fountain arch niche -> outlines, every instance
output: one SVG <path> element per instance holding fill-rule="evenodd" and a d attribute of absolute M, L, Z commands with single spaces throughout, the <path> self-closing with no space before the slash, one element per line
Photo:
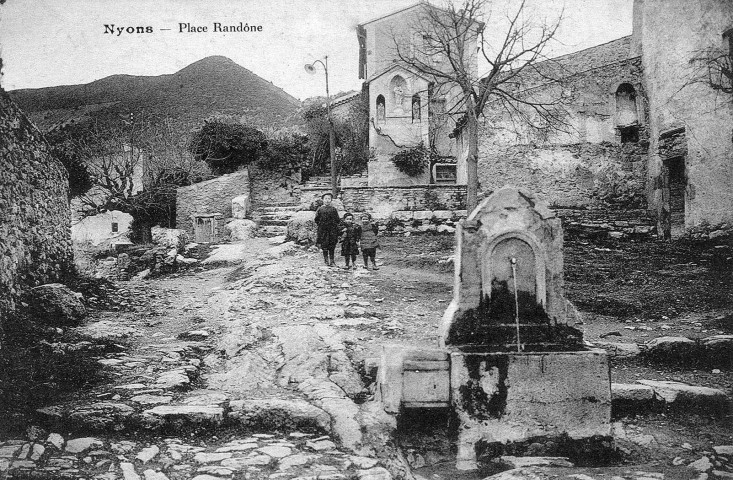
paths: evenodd
<path fill-rule="evenodd" d="M 440 329 L 440 344 L 444 347 L 453 347 L 467 351 L 478 349 L 482 351 L 548 351 L 561 350 L 571 351 L 583 349 L 582 334 L 572 326 L 579 321 L 578 311 L 564 298 L 562 236 L 561 222 L 545 204 L 528 192 L 512 187 L 506 187 L 497 191 L 478 206 L 458 228 L 454 298 L 443 317 Z"/>
<path fill-rule="evenodd" d="M 422 413 L 428 420 L 435 408 L 448 409 L 457 423 L 453 449 L 456 453 L 456 468 L 460 470 L 478 469 L 478 459 L 502 454 L 521 455 L 530 444 L 549 442 L 558 446 L 557 455 L 569 450 L 599 451 L 611 444 L 610 427 L 611 394 L 609 365 L 606 351 L 587 348 L 576 325 L 580 319 L 578 312 L 564 297 L 563 268 L 563 236 L 561 222 L 544 202 L 527 191 L 513 187 L 504 187 L 487 198 L 457 227 L 453 299 L 440 320 L 438 348 L 384 347 L 378 375 L 377 392 L 387 412 L 399 416 L 409 411 L 413 423 Z"/>

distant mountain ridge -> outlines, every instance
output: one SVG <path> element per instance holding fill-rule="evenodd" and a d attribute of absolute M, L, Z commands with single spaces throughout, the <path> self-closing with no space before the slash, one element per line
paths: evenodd
<path fill-rule="evenodd" d="M 72 121 L 83 122 L 85 118 L 118 118 L 133 112 L 145 115 L 167 115 L 182 124 L 198 124 L 214 113 L 248 117 L 249 121 L 262 126 L 285 123 L 301 106 L 300 101 L 275 85 L 223 56 L 211 56 L 193 63 L 175 73 L 156 76 L 113 75 L 86 84 L 15 90 L 8 92 L 13 99 L 43 131 L 57 124 Z"/>

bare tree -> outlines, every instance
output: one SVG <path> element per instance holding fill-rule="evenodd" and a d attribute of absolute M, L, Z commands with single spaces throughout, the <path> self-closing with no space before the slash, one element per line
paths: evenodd
<path fill-rule="evenodd" d="M 712 47 L 696 52 L 690 61 L 690 63 L 693 68 L 693 73 L 690 80 L 686 84 L 697 83 L 702 83 L 707 85 L 714 90 L 727 94 L 733 94 L 733 27 L 724 33 L 723 37 L 728 45 L 717 47 Z"/>
<path fill-rule="evenodd" d="M 477 204 L 478 182 L 478 121 L 488 107 L 502 110 L 511 121 L 528 129 L 540 132 L 566 127 L 560 97 L 529 95 L 523 92 L 522 78 L 529 76 L 544 83 L 556 81 L 561 77 L 561 67 L 549 65 L 544 54 L 548 45 L 556 34 L 563 14 L 552 22 L 542 21 L 536 22 L 522 1 L 514 11 L 501 18 L 492 18 L 488 10 L 491 5 L 490 0 L 462 0 L 459 6 L 449 2 L 441 8 L 426 4 L 410 26 L 411 38 L 406 39 L 404 35 L 393 35 L 397 59 L 406 68 L 418 72 L 431 79 L 433 95 L 444 95 L 450 99 L 445 113 L 457 119 L 457 127 L 468 129 L 467 182 L 467 208 L 471 211 Z"/>
<path fill-rule="evenodd" d="M 198 181 L 209 175 L 207 167 L 201 162 L 196 161 L 187 149 L 188 139 L 183 127 L 174 123 L 169 116 L 146 117 L 141 115 L 113 124 L 92 123 L 77 127 L 71 136 L 77 151 L 85 163 L 93 184 L 91 189 L 76 199 L 77 212 L 81 218 L 88 216 L 115 210 L 129 213 L 144 230 L 156 223 L 170 225 L 174 220 L 175 198 L 176 188 Z"/>

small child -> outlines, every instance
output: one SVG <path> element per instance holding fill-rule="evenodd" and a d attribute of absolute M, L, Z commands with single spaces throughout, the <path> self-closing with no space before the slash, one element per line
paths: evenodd
<path fill-rule="evenodd" d="M 371 259 L 372 266 L 373 270 L 378 270 L 379 268 L 376 264 L 375 260 L 377 248 L 381 248 L 377 237 L 378 233 L 378 229 L 377 225 L 371 223 L 371 215 L 365 212 L 362 216 L 362 230 L 361 243 L 364 265 L 367 270 L 369 269 L 368 260 Z"/>
<path fill-rule="evenodd" d="M 362 229 L 360 225 L 355 224 L 353 214 L 347 212 L 344 214 L 343 223 L 341 230 L 342 255 L 345 259 L 345 268 L 350 270 L 352 263 L 354 268 L 356 268 L 356 257 L 359 252 L 359 243 L 361 239 Z"/>

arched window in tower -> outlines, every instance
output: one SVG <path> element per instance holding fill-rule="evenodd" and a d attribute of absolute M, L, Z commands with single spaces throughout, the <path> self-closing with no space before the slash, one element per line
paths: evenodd
<path fill-rule="evenodd" d="M 377 123 L 383 123 L 386 121 L 385 106 L 385 97 L 381 94 L 377 96 L 376 103 L 376 115 Z"/>
<path fill-rule="evenodd" d="M 622 83 L 618 88 L 616 92 L 616 110 L 617 126 L 621 127 L 636 124 L 638 124 L 637 108 L 636 103 L 636 93 L 634 87 L 628 83 Z"/>
<path fill-rule="evenodd" d="M 411 104 L 412 108 L 412 119 L 413 123 L 421 121 L 421 103 L 419 94 L 412 95 L 412 100 Z"/>
<path fill-rule="evenodd" d="M 637 96 L 634 87 L 628 83 L 622 83 L 617 89 L 615 94 L 616 112 L 616 126 L 620 134 L 622 143 L 638 142 L 638 135 L 639 123 L 636 100 Z"/>

